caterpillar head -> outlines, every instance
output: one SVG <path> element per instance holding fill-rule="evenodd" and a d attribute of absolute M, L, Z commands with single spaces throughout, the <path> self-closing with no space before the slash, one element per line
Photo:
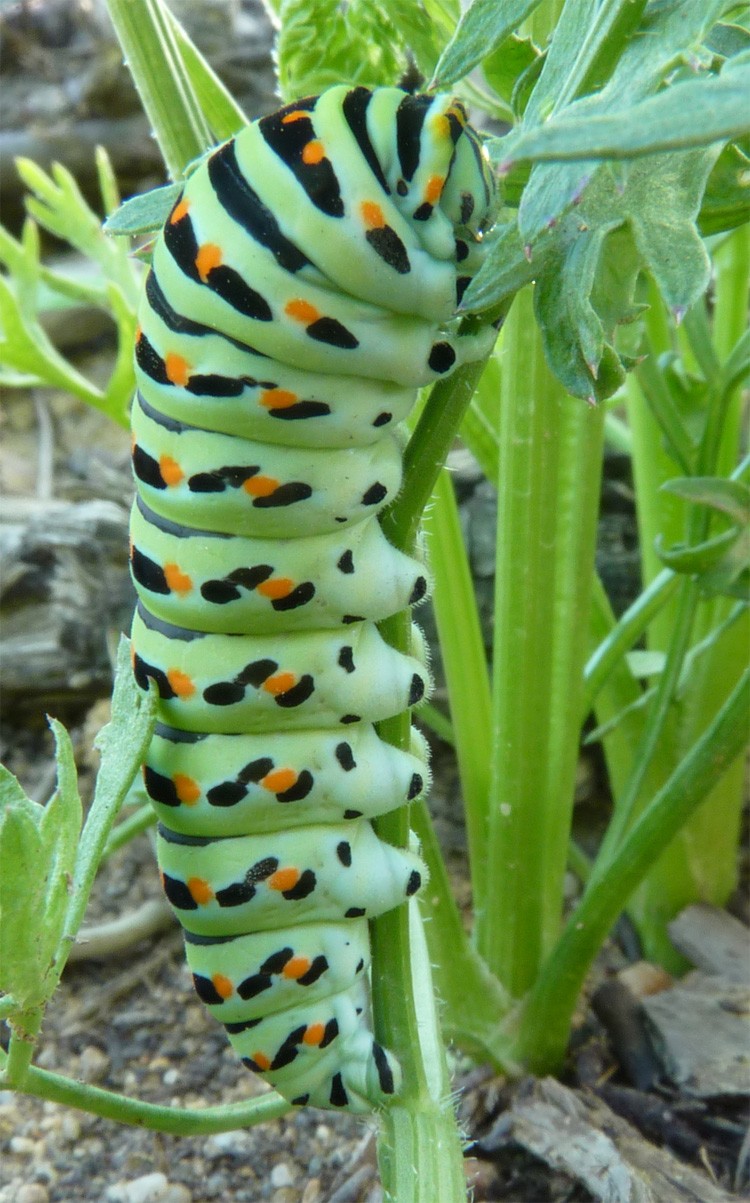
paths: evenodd
<path fill-rule="evenodd" d="M 396 153 L 393 158 L 392 187 L 395 203 L 416 230 L 425 248 L 437 259 L 454 258 L 456 238 L 475 244 L 481 242 L 483 233 L 493 222 L 497 206 L 496 186 L 487 155 L 478 134 L 470 125 L 463 105 L 444 93 L 436 96 L 402 94 L 396 117 Z"/>

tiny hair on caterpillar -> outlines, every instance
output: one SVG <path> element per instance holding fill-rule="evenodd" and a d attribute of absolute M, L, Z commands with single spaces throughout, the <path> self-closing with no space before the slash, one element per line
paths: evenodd
<path fill-rule="evenodd" d="M 337 87 L 279 108 L 219 147 L 189 176 L 157 239 L 143 292 L 136 341 L 137 390 L 132 418 L 136 494 L 131 523 L 131 569 L 139 599 L 132 629 L 133 667 L 140 688 L 157 684 L 159 722 L 142 772 L 158 821 L 158 859 L 165 892 L 184 930 L 187 957 L 198 995 L 221 1023 L 241 1060 L 294 1104 L 367 1113 L 400 1091 L 399 1063 L 373 1036 L 369 1012 L 369 921 L 417 893 L 426 876 L 420 858 L 377 838 L 371 820 L 423 795 L 428 779 L 426 743 L 414 729 L 408 751 L 381 741 L 374 725 L 417 704 L 431 689 L 423 643 L 416 626 L 408 656 L 386 644 L 376 624 L 421 600 L 429 589 L 425 566 L 388 543 L 377 517 L 401 488 L 402 444 L 397 427 L 409 414 L 419 388 L 488 353 L 494 330 L 460 335 L 455 310 L 485 254 L 484 234 L 493 221 L 496 191 L 486 158 L 461 104 L 444 95 L 411 95 L 398 88 Z"/>

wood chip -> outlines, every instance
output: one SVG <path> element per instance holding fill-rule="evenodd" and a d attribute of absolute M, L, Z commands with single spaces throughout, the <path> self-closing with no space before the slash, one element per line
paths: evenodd
<path fill-rule="evenodd" d="M 593 1095 L 568 1089 L 552 1078 L 539 1081 L 530 1080 L 518 1094 L 510 1110 L 501 1117 L 490 1136 L 481 1142 L 484 1153 L 512 1144 L 519 1144 L 553 1168 L 581 1183 L 601 1203 L 730 1203 L 734 1197 L 710 1180 L 708 1175 L 681 1162 L 669 1152 L 648 1142 L 629 1124 Z"/>
<path fill-rule="evenodd" d="M 684 909 L 668 926 L 669 934 L 676 948 L 697 968 L 735 982 L 750 984 L 750 928 L 724 910 L 705 904 L 695 904 Z"/>

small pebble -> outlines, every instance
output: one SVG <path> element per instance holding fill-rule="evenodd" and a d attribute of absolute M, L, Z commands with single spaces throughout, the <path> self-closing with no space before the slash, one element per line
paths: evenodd
<path fill-rule="evenodd" d="M 87 1083 L 91 1083 L 101 1080 L 105 1075 L 109 1067 L 109 1057 L 97 1047 L 92 1045 L 86 1047 L 80 1055 L 79 1072 L 81 1079 Z"/>
<path fill-rule="evenodd" d="M 288 1164 L 283 1162 L 275 1165 L 271 1171 L 270 1176 L 271 1185 L 275 1188 L 280 1188 L 290 1186 L 294 1183 L 294 1177 Z"/>
<path fill-rule="evenodd" d="M 206 1141 L 205 1152 L 207 1157 L 214 1159 L 225 1156 L 241 1157 L 246 1155 L 250 1141 L 248 1134 L 242 1131 L 229 1131 L 213 1135 Z"/>
<path fill-rule="evenodd" d="M 178 1070 L 174 1068 L 167 1069 L 162 1077 L 162 1081 L 165 1086 L 172 1086 L 176 1084 L 179 1079 L 180 1075 Z"/>
<path fill-rule="evenodd" d="M 16 1203 L 49 1203 L 49 1195 L 47 1189 L 42 1185 L 38 1183 L 34 1183 L 21 1186 L 16 1196 Z"/>
<path fill-rule="evenodd" d="M 20 1136 L 13 1136 L 9 1143 L 10 1152 L 18 1156 L 29 1156 L 34 1153 L 35 1143 L 31 1138 Z"/>
<path fill-rule="evenodd" d="M 107 1199 L 114 1203 L 162 1203 L 169 1185 L 166 1176 L 160 1172 L 154 1172 L 130 1181 L 118 1183 L 109 1188 L 107 1192 Z"/>
<path fill-rule="evenodd" d="M 307 1183 L 305 1187 L 301 1198 L 300 1203 L 319 1203 L 321 1195 L 320 1180 L 317 1178 L 311 1178 Z"/>

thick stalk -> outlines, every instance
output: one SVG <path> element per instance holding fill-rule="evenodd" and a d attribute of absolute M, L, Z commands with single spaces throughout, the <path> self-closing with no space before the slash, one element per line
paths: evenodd
<path fill-rule="evenodd" d="M 531 289 L 517 295 L 505 329 L 500 438 L 493 700 L 494 739 L 489 817 L 488 862 L 492 867 L 485 897 L 475 899 L 477 945 L 491 970 L 515 998 L 528 991 L 558 932 L 573 797 L 594 549 L 603 434 L 603 413 L 567 396 L 546 365 L 533 313 Z"/>

